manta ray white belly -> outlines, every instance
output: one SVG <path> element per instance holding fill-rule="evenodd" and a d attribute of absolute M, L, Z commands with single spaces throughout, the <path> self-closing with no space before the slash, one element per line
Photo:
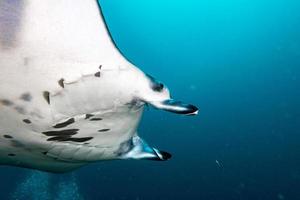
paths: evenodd
<path fill-rule="evenodd" d="M 144 104 L 148 103 L 158 108 L 181 114 L 197 114 L 197 107 L 170 99 L 169 91 L 163 84 L 148 76 L 128 62 L 120 53 L 113 43 L 107 30 L 96 0 L 21 0 L 17 1 L 3 0 L 0 4 L 0 134 L 0 163 L 55 172 L 68 171 L 93 161 L 116 159 L 141 159 L 164 160 L 169 158 L 171 154 L 149 147 L 137 134 L 137 129 L 143 110 Z"/>
<path fill-rule="evenodd" d="M 1 134 L 1 162 L 5 164 L 12 164 L 52 171 L 66 170 L 91 161 L 110 159 L 117 159 L 120 155 L 125 153 L 130 150 L 132 137 L 136 134 L 136 129 L 143 110 L 143 105 L 134 101 L 117 89 L 113 87 L 112 77 L 120 79 L 120 77 L 112 71 L 105 72 L 103 69 L 100 77 L 93 75 L 86 75 L 75 81 L 70 83 L 64 81 L 60 84 L 56 80 L 56 84 L 61 88 L 53 92 L 52 90 L 43 91 L 33 86 L 28 88 L 21 93 L 17 92 L 17 96 L 13 96 L 2 93 L 0 102 Z M 20 83 L 26 83 L 20 76 Z M 47 80 L 39 80 L 47 84 Z M 3 87 L 1 91 L 6 91 Z M 13 90 L 12 86 L 9 90 Z"/>

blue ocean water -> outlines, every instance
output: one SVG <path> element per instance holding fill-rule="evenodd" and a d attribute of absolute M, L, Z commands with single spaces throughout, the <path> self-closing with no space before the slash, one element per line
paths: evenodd
<path fill-rule="evenodd" d="M 200 106 L 200 114 L 195 117 L 185 117 L 151 109 L 146 111 L 139 129 L 140 135 L 152 145 L 172 153 L 174 158 L 166 162 L 136 161 L 116 161 L 95 163 L 71 173 L 57 175 L 10 167 L 0 167 L 1 186 L 0 199 L 162 199 L 246 200 L 295 200 L 300 199 L 300 92 L 300 0 L 229 0 L 225 1 L 219 0 L 130 0 L 100 0 L 109 29 L 116 43 L 125 56 L 144 71 L 152 75 L 166 84 L 171 91 L 173 97 Z"/>

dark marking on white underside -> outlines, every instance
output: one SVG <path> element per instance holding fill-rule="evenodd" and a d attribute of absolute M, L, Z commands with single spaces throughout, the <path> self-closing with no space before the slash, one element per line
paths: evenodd
<path fill-rule="evenodd" d="M 68 141 L 75 142 L 85 142 L 90 140 L 94 138 L 92 137 L 85 137 L 79 138 L 68 136 L 54 136 L 56 137 L 52 137 L 46 140 L 49 141 L 53 141 L 64 142 Z"/>
<path fill-rule="evenodd" d="M 20 114 L 25 115 L 26 113 L 25 108 L 20 106 L 15 106 L 14 109 Z"/>
<path fill-rule="evenodd" d="M 104 119 L 101 118 L 94 118 L 90 119 L 90 121 L 100 121 Z"/>
<path fill-rule="evenodd" d="M 64 88 L 64 79 L 62 77 L 58 82 L 59 85 L 63 88 Z"/>
<path fill-rule="evenodd" d="M 32 122 L 28 119 L 23 119 L 23 122 L 29 124 Z"/>
<path fill-rule="evenodd" d="M 85 142 L 90 140 L 94 138 L 92 137 L 81 137 L 83 138 L 75 137 L 71 137 L 74 135 L 78 133 L 79 129 L 64 129 L 66 130 L 54 131 L 49 131 L 43 132 L 44 135 L 49 136 L 51 137 L 46 140 L 49 141 L 66 142 L 68 141 L 73 142 Z"/>
<path fill-rule="evenodd" d="M 68 119 L 67 121 L 60 123 L 57 124 L 52 127 L 54 128 L 63 128 L 75 122 L 75 119 L 73 118 Z"/>
<path fill-rule="evenodd" d="M 44 91 L 43 94 L 44 99 L 46 100 L 49 105 L 50 103 L 50 93 L 48 91 Z"/>
<path fill-rule="evenodd" d="M 98 132 L 106 132 L 110 130 L 111 129 L 102 129 L 98 130 Z"/>
<path fill-rule="evenodd" d="M 13 137 L 9 135 L 5 134 L 7 135 L 3 135 L 4 138 L 9 139 L 13 139 Z"/>
<path fill-rule="evenodd" d="M 43 132 L 41 133 L 47 136 L 69 136 L 74 135 L 78 133 L 79 129 L 64 129 L 66 130 L 50 131 Z"/>
<path fill-rule="evenodd" d="M 0 101 L 0 105 L 1 104 L 5 106 L 12 106 L 14 103 L 12 101 L 5 99 L 1 99 Z"/>
<path fill-rule="evenodd" d="M 85 119 L 88 119 L 94 116 L 93 114 L 86 114 L 85 117 Z"/>
<path fill-rule="evenodd" d="M 93 75 L 96 77 L 100 77 L 100 72 L 97 72 Z"/>
<path fill-rule="evenodd" d="M 23 93 L 20 97 L 21 100 L 28 102 L 32 100 L 32 98 L 31 94 L 27 92 L 28 93 Z"/>

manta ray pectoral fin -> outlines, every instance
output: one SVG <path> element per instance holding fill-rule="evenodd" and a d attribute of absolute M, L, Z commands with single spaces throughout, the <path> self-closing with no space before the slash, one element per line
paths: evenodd
<path fill-rule="evenodd" d="M 164 151 L 161 151 L 155 148 L 151 147 L 143 140 L 139 137 L 138 136 L 134 136 L 132 139 L 131 144 L 131 148 L 125 153 L 120 154 L 119 157 L 121 159 L 143 159 L 148 160 L 163 161 L 168 160 L 171 158 L 171 154 Z"/>
<path fill-rule="evenodd" d="M 198 110 L 199 111 L 197 107 L 193 105 L 184 103 L 180 101 L 177 101 L 172 99 L 168 99 L 161 102 L 150 102 L 150 104 L 156 108 L 171 112 L 178 114 L 190 115 L 194 115 L 198 114 Z"/>

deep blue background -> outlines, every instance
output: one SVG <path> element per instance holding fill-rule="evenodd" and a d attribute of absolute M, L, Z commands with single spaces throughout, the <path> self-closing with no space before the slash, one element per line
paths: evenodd
<path fill-rule="evenodd" d="M 43 175 L 31 184 L 38 188 L 33 194 L 43 196 L 41 187 L 37 187 L 40 181 L 48 177 L 52 194 L 59 192 L 55 188 L 56 183 L 69 180 L 76 181 L 80 195 L 86 199 L 183 199 L 236 200 L 300 199 L 300 77 L 300 1 L 296 0 L 170 0 L 100 0 L 104 14 L 114 40 L 126 57 L 143 70 L 165 83 L 171 91 L 173 97 L 199 106 L 201 110 L 197 117 L 183 117 L 151 109 L 145 112 L 139 131 L 141 136 L 154 146 L 172 153 L 174 158 L 167 162 L 133 161 L 119 161 L 98 163 L 83 168 L 71 174 L 61 175 Z M 1 167 L 1 200 L 12 194 L 28 174 L 37 172 L 9 167 Z M 65 190 L 65 199 L 72 199 L 72 186 Z"/>

